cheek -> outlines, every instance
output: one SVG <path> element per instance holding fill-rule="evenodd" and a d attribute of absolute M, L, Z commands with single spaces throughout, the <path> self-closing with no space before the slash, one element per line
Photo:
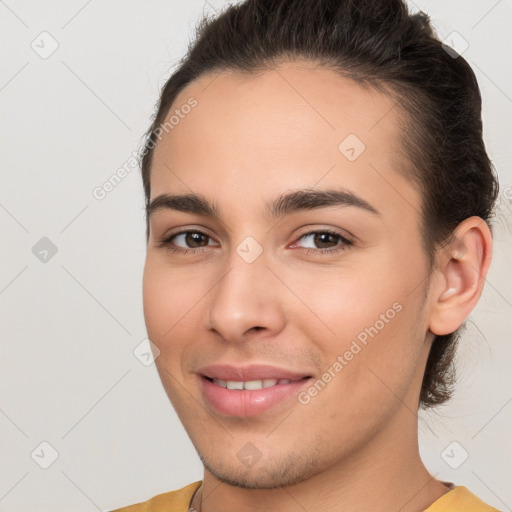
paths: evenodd
<path fill-rule="evenodd" d="M 188 395 L 183 396 L 183 387 L 192 387 L 193 383 L 188 381 L 191 377 L 184 372 L 183 363 L 190 357 L 186 350 L 193 350 L 194 345 L 193 340 L 197 339 L 197 330 L 201 324 L 197 314 L 200 309 L 201 299 L 207 292 L 207 288 L 202 280 L 198 279 L 195 283 L 179 269 L 171 268 L 166 262 L 162 262 L 158 257 L 148 254 L 146 260 L 143 278 L 143 301 L 144 315 L 148 337 L 160 349 L 160 355 L 155 359 L 155 364 L 164 388 L 181 419 L 191 412 L 187 399 Z M 205 285 L 205 290 L 197 288 Z"/>
<path fill-rule="evenodd" d="M 360 287 L 357 293 L 353 296 L 362 299 L 358 306 L 341 302 L 323 310 L 324 320 L 336 334 L 321 335 L 319 330 L 313 328 L 312 324 L 305 319 L 298 328 L 303 331 L 316 352 L 321 355 L 323 365 L 321 377 L 300 398 L 302 404 L 306 403 L 304 413 L 315 424 L 315 428 L 328 430 L 333 429 L 349 433 L 356 440 L 384 423 L 405 400 L 415 376 L 416 368 L 419 359 L 420 335 L 410 318 L 417 313 L 417 307 L 409 301 L 393 301 L 394 294 L 376 297 L 364 293 Z M 340 436 L 339 441 L 341 449 L 347 438 Z M 314 409 L 318 414 L 311 413 Z"/>
<path fill-rule="evenodd" d="M 423 287 L 419 286 L 413 292 L 412 277 L 421 274 L 421 269 L 392 264 L 392 258 L 381 257 L 377 262 L 363 266 L 359 269 L 324 269 L 325 271 L 309 274 L 306 279 L 297 280 L 294 290 L 297 296 L 302 297 L 307 307 L 297 301 L 291 314 L 293 323 L 321 357 L 325 371 L 331 368 L 331 373 L 346 376 L 338 380 L 338 384 L 355 396 L 360 394 L 359 386 L 366 387 L 377 378 L 370 370 L 390 383 L 392 389 L 401 387 L 402 383 L 410 379 L 418 360 L 425 334 L 425 323 L 421 316 Z"/>
<path fill-rule="evenodd" d="M 185 343 L 187 330 L 198 326 L 197 312 L 201 301 L 206 295 L 208 290 L 205 279 L 190 280 L 190 275 L 178 269 L 171 268 L 168 264 L 158 262 L 156 257 L 148 255 L 145 264 L 143 280 L 143 300 L 144 316 L 149 338 L 164 352 L 172 343 L 175 348 L 181 343 Z"/>
<path fill-rule="evenodd" d="M 340 342 L 350 340 L 377 322 L 377 327 L 382 330 L 381 314 L 385 316 L 384 320 L 394 320 L 398 306 L 393 309 L 394 304 L 403 300 L 403 284 L 381 263 L 369 263 L 350 268 L 336 268 L 332 267 L 318 268 L 306 273 L 301 273 L 300 280 L 290 270 L 283 280 L 292 284 L 294 295 L 289 297 L 290 304 L 295 304 L 290 321 L 300 325 L 300 329 L 310 334 L 311 340 L 320 339 L 332 342 L 334 348 L 343 348 Z"/>

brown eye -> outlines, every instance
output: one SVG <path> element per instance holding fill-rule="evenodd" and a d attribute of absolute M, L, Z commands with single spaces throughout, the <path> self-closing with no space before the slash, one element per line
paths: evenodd
<path fill-rule="evenodd" d="M 299 238 L 299 241 L 306 241 L 306 243 L 302 245 L 302 249 L 306 250 L 307 253 L 315 253 L 322 254 L 335 252 L 343 250 L 349 246 L 353 245 L 352 242 L 338 232 L 329 230 L 320 230 L 316 231 L 313 231 L 306 233 Z"/>
<path fill-rule="evenodd" d="M 194 252 L 194 249 L 200 249 L 212 246 L 216 244 L 209 245 L 208 242 L 212 240 L 210 236 L 200 231 L 194 230 L 189 230 L 176 233 L 160 241 L 158 247 L 162 248 L 166 248 L 174 252 L 181 252 L 185 253 Z"/>
<path fill-rule="evenodd" d="M 188 246 L 192 248 L 197 247 L 201 247 L 205 245 L 204 242 L 208 245 L 207 240 L 209 237 L 203 233 L 197 232 L 193 232 L 189 231 L 189 232 L 184 233 L 185 237 L 184 241 Z"/>

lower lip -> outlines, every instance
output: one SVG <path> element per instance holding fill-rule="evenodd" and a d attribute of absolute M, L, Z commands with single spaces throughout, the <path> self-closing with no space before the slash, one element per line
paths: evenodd
<path fill-rule="evenodd" d="M 297 394 L 299 390 L 307 384 L 311 379 L 307 378 L 297 381 L 293 381 L 287 384 L 278 384 L 274 386 L 257 390 L 231 390 L 218 385 L 206 378 L 207 377 L 200 377 L 203 393 L 207 401 L 216 412 L 224 415 L 242 417 L 248 417 L 257 415 L 266 411 L 289 398 Z"/>

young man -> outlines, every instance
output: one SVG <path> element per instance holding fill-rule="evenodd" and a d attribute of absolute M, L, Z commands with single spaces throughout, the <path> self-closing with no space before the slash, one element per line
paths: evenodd
<path fill-rule="evenodd" d="M 119 511 L 233 512 L 274 511 L 484 512 L 494 510 L 462 486 L 436 480 L 425 467 L 418 452 L 417 409 L 445 402 L 451 394 L 450 365 L 459 329 L 478 302 L 491 260 L 492 240 L 489 222 L 498 187 L 482 141 L 480 97 L 474 74 L 463 59 L 447 51 L 433 35 L 425 14 L 410 16 L 402 1 L 248 0 L 200 26 L 199 37 L 164 88 L 141 160 L 147 204 L 148 240 L 144 280 L 144 312 L 149 337 L 160 352 L 156 363 L 162 383 L 205 467 L 203 480 Z"/>

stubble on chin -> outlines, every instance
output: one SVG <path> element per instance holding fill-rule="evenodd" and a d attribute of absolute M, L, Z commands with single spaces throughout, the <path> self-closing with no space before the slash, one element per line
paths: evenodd
<path fill-rule="evenodd" d="M 249 468 L 235 456 L 231 458 L 217 458 L 214 463 L 211 463 L 210 457 L 206 457 L 199 452 L 199 456 L 206 470 L 210 472 L 217 480 L 228 485 L 245 489 L 275 489 L 294 485 L 304 481 L 319 473 L 322 465 L 320 457 L 314 457 L 313 450 L 275 455 L 271 458 L 263 456 L 253 467 Z"/>

